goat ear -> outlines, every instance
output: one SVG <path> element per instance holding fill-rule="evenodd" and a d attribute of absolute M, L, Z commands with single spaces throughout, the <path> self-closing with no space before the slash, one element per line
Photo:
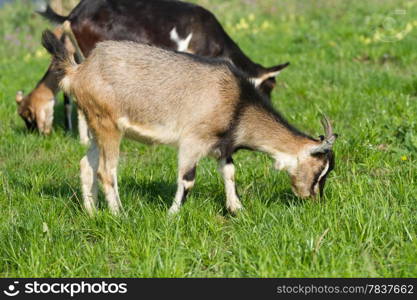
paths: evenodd
<path fill-rule="evenodd" d="M 290 63 L 288 62 L 275 66 L 271 67 L 266 69 L 266 71 L 262 76 L 262 81 L 269 79 L 267 78 L 275 77 L 284 69 L 290 65 Z"/>
<path fill-rule="evenodd" d="M 16 99 L 15 97 L 16 103 L 20 104 L 22 101 L 24 97 L 23 96 L 23 91 L 18 91 L 16 94 Z"/>
<path fill-rule="evenodd" d="M 266 78 L 274 77 L 279 74 L 282 70 L 289 66 L 290 64 L 291 63 L 287 62 L 285 63 L 268 68 L 265 70 L 267 71 L 265 75 L 270 75 Z"/>
<path fill-rule="evenodd" d="M 262 75 L 256 78 L 251 78 L 251 80 L 255 85 L 257 87 L 261 85 L 264 81 L 270 78 L 274 78 L 275 77 L 284 69 L 291 63 L 287 62 L 282 64 L 268 68 L 266 68 Z"/>

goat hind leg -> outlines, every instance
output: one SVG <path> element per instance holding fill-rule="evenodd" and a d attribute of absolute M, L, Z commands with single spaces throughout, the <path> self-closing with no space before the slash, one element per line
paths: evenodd
<path fill-rule="evenodd" d="M 98 192 L 97 179 L 97 174 L 99 159 L 99 152 L 96 144 L 94 139 L 87 153 L 87 155 L 82 158 L 80 162 L 80 174 L 84 206 L 88 214 L 91 216 L 95 213 L 96 209 L 97 197 Z"/>
<path fill-rule="evenodd" d="M 235 180 L 235 169 L 233 161 L 231 157 L 219 160 L 219 170 L 223 178 L 225 184 L 226 196 L 226 207 L 229 212 L 233 214 L 238 213 L 236 212 L 243 208 L 236 191 Z"/>
<path fill-rule="evenodd" d="M 105 195 L 106 200 L 108 204 L 110 210 L 112 214 L 117 215 L 122 208 L 118 190 L 117 177 L 117 168 L 119 156 L 119 150 L 121 138 L 121 135 L 118 133 L 105 132 L 107 137 L 99 142 L 99 157 L 98 178 L 102 184 Z"/>
<path fill-rule="evenodd" d="M 80 140 L 81 144 L 86 145 L 88 145 L 90 141 L 90 138 L 89 131 L 86 119 L 84 113 L 79 109 L 77 110 L 78 116 L 78 127 Z"/>

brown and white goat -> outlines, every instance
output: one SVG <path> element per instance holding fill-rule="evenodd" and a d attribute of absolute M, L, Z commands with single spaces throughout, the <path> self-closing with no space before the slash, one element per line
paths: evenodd
<path fill-rule="evenodd" d="M 322 191 L 327 176 L 333 167 L 334 161 L 332 147 L 336 137 L 329 122 L 325 122 L 326 136 L 320 140 L 314 139 L 292 127 L 238 70 L 225 61 L 200 58 L 194 55 L 178 53 L 138 43 L 109 41 L 99 43 L 86 60 L 81 64 L 77 64 L 61 42 L 47 30 L 43 36 L 42 44 L 53 56 L 53 63 L 61 79 L 60 84 L 63 90 L 75 96 L 78 106 L 84 113 L 94 139 L 87 154 L 81 161 L 81 180 L 85 208 L 92 215 L 96 209 L 98 179 L 103 186 L 105 197 L 112 213 L 118 213 L 122 206 L 119 197 L 117 182 L 117 170 L 120 142 L 124 136 L 143 142 L 173 145 L 179 148 L 178 159 L 178 188 L 169 213 L 176 213 L 194 183 L 197 164 L 202 157 L 210 155 L 218 159 L 220 172 L 225 182 L 227 210 L 234 213 L 243 207 L 236 193 L 234 177 L 235 171 L 232 156 L 235 151 L 242 148 L 265 152 L 276 160 L 275 168 L 287 171 L 291 177 L 294 192 L 301 197 L 315 196 Z"/>

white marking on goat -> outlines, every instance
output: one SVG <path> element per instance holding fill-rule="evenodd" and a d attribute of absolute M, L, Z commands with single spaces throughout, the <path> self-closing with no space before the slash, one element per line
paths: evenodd
<path fill-rule="evenodd" d="M 183 197 L 186 189 L 183 183 L 182 182 L 178 182 L 178 184 L 176 194 L 173 203 L 168 212 L 171 215 L 173 215 L 179 212 L 182 202 Z"/>
<path fill-rule="evenodd" d="M 137 124 L 132 124 L 127 117 L 122 117 L 118 119 L 117 124 L 118 128 L 126 134 L 126 136 L 132 139 L 147 143 L 158 143 L 172 145 L 176 145 L 178 140 L 180 139 L 180 132 L 176 133 L 172 131 L 172 127 L 168 126 L 154 126 L 152 127 L 148 126 L 144 127 Z"/>
<path fill-rule="evenodd" d="M 89 215 L 93 215 L 96 210 L 97 195 L 98 191 L 97 180 L 97 172 L 99 161 L 99 151 L 95 142 L 93 141 L 88 152 L 86 156 L 84 156 L 80 162 L 80 171 L 81 182 L 84 204 L 84 206 Z"/>
<path fill-rule="evenodd" d="M 111 166 L 110 172 L 112 179 L 112 184 L 108 184 L 107 182 L 103 182 L 103 189 L 105 193 L 105 197 L 108 203 L 109 208 L 112 214 L 117 215 L 120 211 L 122 208 L 118 190 L 117 175 L 117 166 L 113 166 L 112 168 Z"/>
<path fill-rule="evenodd" d="M 90 141 L 89 131 L 86 119 L 82 111 L 78 109 L 78 126 L 80 141 L 80 143 L 84 145 L 88 145 Z"/>
<path fill-rule="evenodd" d="M 52 130 L 53 116 L 54 107 L 55 103 L 55 99 L 53 98 L 47 102 L 40 107 L 38 111 L 37 120 L 38 129 L 40 133 L 46 134 L 50 134 Z"/>
<path fill-rule="evenodd" d="M 319 177 L 315 186 L 314 185 L 314 190 L 317 194 L 318 192 L 319 184 L 322 178 L 324 177 L 327 172 L 329 168 L 330 164 L 331 163 L 327 162 L 326 166 Z"/>
<path fill-rule="evenodd" d="M 171 30 L 170 35 L 170 39 L 177 44 L 177 51 L 184 52 L 190 52 L 188 49 L 193 34 L 191 33 L 184 39 L 182 39 L 180 38 L 176 29 L 176 27 L 175 27 Z"/>
<path fill-rule="evenodd" d="M 329 162 L 327 162 L 326 166 L 319 178 L 318 181 L 318 183 L 327 172 L 329 168 Z"/>
<path fill-rule="evenodd" d="M 285 170 L 291 173 L 293 173 L 291 172 L 297 168 L 298 162 L 297 156 L 281 152 L 275 152 L 275 153 L 274 157 L 276 161 L 275 164 L 275 168 L 279 170 Z"/>
<path fill-rule="evenodd" d="M 185 192 L 191 189 L 194 185 L 195 180 L 191 181 L 187 181 L 187 180 L 182 179 L 178 181 L 178 185 L 175 197 L 172 205 L 170 208 L 168 213 L 171 215 L 178 213 L 181 207 Z"/>
<path fill-rule="evenodd" d="M 59 85 L 62 90 L 67 93 L 71 92 L 70 91 L 71 84 L 71 80 L 70 80 L 69 76 L 64 76 L 60 82 Z"/>
<path fill-rule="evenodd" d="M 255 87 L 259 87 L 261 85 L 264 80 L 261 78 L 249 78 L 249 81 L 253 83 Z"/>
<path fill-rule="evenodd" d="M 220 160 L 219 170 L 224 180 L 226 193 L 226 206 L 229 211 L 233 213 L 238 211 L 238 210 L 242 209 L 242 205 L 236 193 L 235 181 L 234 177 L 235 173 L 235 166 L 231 163 L 227 164 L 226 160 Z"/>
<path fill-rule="evenodd" d="M 182 183 L 185 189 L 187 190 L 191 189 L 194 185 L 195 181 L 182 180 Z"/>
<path fill-rule="evenodd" d="M 259 77 L 255 77 L 249 78 L 249 81 L 253 83 L 255 87 L 259 87 L 263 82 L 269 78 L 276 77 L 282 71 L 276 71 L 278 72 L 273 72 L 265 74 Z"/>
<path fill-rule="evenodd" d="M 44 109 L 45 113 L 45 133 L 48 134 L 51 132 L 52 128 L 54 113 L 54 107 L 56 103 L 56 102 L 55 98 L 53 98 L 45 105 Z"/>

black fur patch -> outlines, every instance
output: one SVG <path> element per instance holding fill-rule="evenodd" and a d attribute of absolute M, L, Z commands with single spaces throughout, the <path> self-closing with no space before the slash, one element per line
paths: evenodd
<path fill-rule="evenodd" d="M 196 166 L 195 166 L 183 175 L 183 180 L 190 182 L 195 180 L 196 172 Z M 183 196 L 181 201 L 184 203 L 185 202 L 190 189 L 186 189 L 184 188 Z"/>
<path fill-rule="evenodd" d="M 181 202 L 184 203 L 185 203 L 189 190 L 185 189 L 187 190 L 184 190 L 184 191 Z"/>
<path fill-rule="evenodd" d="M 325 167 L 324 165 L 315 175 L 312 183 L 310 189 L 310 194 L 313 195 L 314 195 L 314 188 L 318 182 L 318 180 L 323 171 Z M 323 178 L 326 176 L 325 174 Z"/>
<path fill-rule="evenodd" d="M 332 150 L 327 153 L 327 154 L 329 161 L 329 168 L 326 174 L 324 175 L 319 183 L 320 196 L 323 196 L 324 186 L 329 173 L 335 168 L 335 158 L 334 153 Z"/>
<path fill-rule="evenodd" d="M 329 173 L 334 169 L 335 165 L 334 154 L 332 150 L 331 150 L 326 153 L 321 155 L 326 155 L 326 161 L 330 162 L 329 163 L 329 167 L 327 171 L 323 176 L 320 181 L 319 183 L 318 180 L 324 169 L 324 165 L 320 170 L 317 174 L 316 173 L 313 182 L 310 189 L 310 193 L 314 195 L 314 188 L 317 183 L 319 184 L 319 188 L 320 196 L 323 196 L 324 186 Z"/>
<path fill-rule="evenodd" d="M 232 158 L 233 157 L 227 157 L 226 160 L 226 164 L 233 164 L 234 162 Z"/>
<path fill-rule="evenodd" d="M 194 181 L 196 174 L 196 167 L 191 168 L 188 172 L 184 174 L 183 179 L 189 182 Z"/>

